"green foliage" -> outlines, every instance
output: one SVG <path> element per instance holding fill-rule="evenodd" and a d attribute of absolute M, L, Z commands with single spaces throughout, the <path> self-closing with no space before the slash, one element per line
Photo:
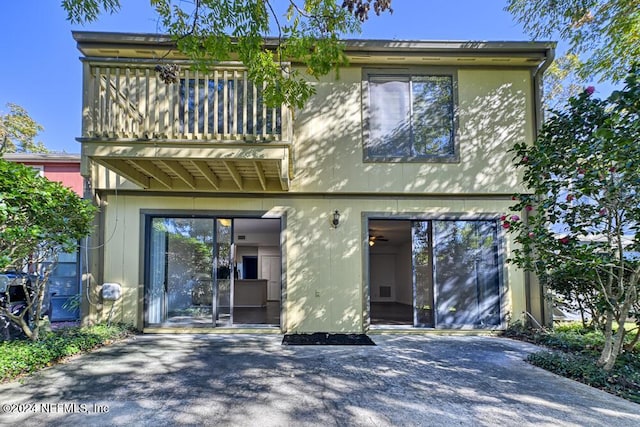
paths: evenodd
<path fill-rule="evenodd" d="M 640 0 L 509 0 L 506 8 L 523 25 L 525 30 L 534 38 L 560 38 L 570 43 L 570 53 L 582 57 L 586 57 L 586 61 L 579 67 L 582 77 L 598 75 L 603 79 L 610 79 L 621 81 L 627 72 L 640 56 Z"/>
<path fill-rule="evenodd" d="M 67 187 L 39 176 L 35 170 L 27 166 L 0 159 L 0 270 L 11 267 L 21 270 L 27 260 L 37 252 L 68 251 L 76 247 L 78 240 L 88 235 L 91 231 L 95 208 L 89 201 L 83 200 Z"/>
<path fill-rule="evenodd" d="M 553 269 L 539 273 L 542 281 L 554 292 L 556 305 L 563 309 L 575 312 L 579 312 L 585 325 L 589 322 L 598 326 L 602 326 L 605 316 L 605 309 L 606 303 L 602 293 L 594 284 L 604 279 L 593 270 L 586 270 L 573 263 L 558 263 Z"/>
<path fill-rule="evenodd" d="M 67 18 L 70 22 L 75 23 L 92 22 L 98 19 L 99 15 L 104 12 L 106 12 L 111 14 L 116 13 L 120 10 L 120 0 L 86 0 L 82 1 L 70 0 L 62 0 L 61 5 L 67 12 Z"/>
<path fill-rule="evenodd" d="M 586 81 L 578 72 L 582 64 L 578 56 L 572 53 L 568 53 L 563 56 L 556 58 L 545 72 L 543 82 L 543 102 L 545 111 L 560 108 L 567 103 L 568 99 L 579 94 L 584 88 Z"/>
<path fill-rule="evenodd" d="M 15 104 L 10 103 L 6 105 L 9 109 L 9 113 L 4 114 L 0 114 L 0 155 L 5 153 L 22 152 L 46 153 L 48 151 L 42 142 L 36 142 L 35 138 L 44 128 L 34 121 L 29 115 L 25 109 Z"/>
<path fill-rule="evenodd" d="M 555 324 L 553 329 L 544 329 L 528 327 L 519 323 L 514 323 L 504 332 L 504 336 L 521 340 L 563 351 L 595 354 L 601 350 L 604 344 L 604 335 L 601 331 L 593 327 L 584 327 L 580 322 L 568 322 Z M 636 356 L 640 354 L 640 343 L 636 343 L 633 348 L 629 349 L 629 353 Z M 626 341 L 631 342 L 631 335 L 626 335 Z"/>
<path fill-rule="evenodd" d="M 592 359 L 586 356 L 576 354 L 557 352 L 540 352 L 529 355 L 527 360 L 534 365 L 562 376 L 586 383 L 591 386 L 598 388 L 604 388 L 607 384 L 608 373 L 601 368 L 597 367 Z"/>
<path fill-rule="evenodd" d="M 266 84 L 264 95 L 266 104 L 271 107 L 283 104 L 301 108 L 314 92 L 313 87 L 307 82 L 303 72 L 317 78 L 347 64 L 343 43 L 339 40 L 342 36 L 360 31 L 360 24 L 368 18 L 371 5 L 376 14 L 391 10 L 391 0 L 345 0 L 340 3 L 336 0 L 318 0 L 290 1 L 289 6 L 283 14 L 276 11 L 273 2 L 268 0 L 199 0 L 195 2 L 177 2 L 170 0 L 150 0 L 150 4 L 158 14 L 164 30 L 173 37 L 179 50 L 196 62 L 198 68 L 204 69 L 224 60 L 238 59 L 247 67 L 249 78 L 258 85 Z M 68 20 L 74 23 L 94 22 L 102 12 L 115 13 L 119 11 L 120 0 L 64 0 L 61 5 L 68 13 Z M 287 65 L 289 61 L 303 64 L 305 68 L 302 72 Z M 276 33 L 277 39 L 273 44 L 265 43 L 265 38 Z"/>
<path fill-rule="evenodd" d="M 129 327 L 122 325 L 98 325 L 85 328 L 76 327 L 66 328 L 47 333 L 40 341 L 36 342 L 23 340 L 0 342 L 0 381 L 8 381 L 21 375 L 33 372 L 48 366 L 66 357 L 91 350 L 116 340 L 122 339 L 131 335 L 132 331 Z"/>
<path fill-rule="evenodd" d="M 67 187 L 39 176 L 33 168 L 0 159 L 0 271 L 10 269 L 18 271 L 35 271 L 30 280 L 30 292 L 25 292 L 27 309 L 16 315 L 5 307 L 0 307 L 0 313 L 18 326 L 32 340 L 38 340 L 47 280 L 59 252 L 68 252 L 76 249 L 78 240 L 86 236 L 91 232 L 95 208 L 89 201 L 83 200 Z M 50 263 L 48 268 L 42 269 L 45 263 Z"/>
<path fill-rule="evenodd" d="M 623 353 L 618 359 L 616 364 L 608 371 L 597 365 L 598 353 L 602 348 L 605 340 L 602 333 L 592 328 L 584 328 L 580 323 L 567 323 L 554 326 L 554 330 L 545 330 L 526 328 L 519 324 L 511 326 L 504 335 L 508 337 L 526 341 L 549 348 L 549 350 L 534 353 L 528 356 L 527 360 L 534 365 L 565 377 L 573 379 L 620 396 L 633 402 L 640 403 L 640 345 L 636 345 L 633 350 Z"/>
<path fill-rule="evenodd" d="M 596 365 L 596 357 L 590 354 L 559 352 L 561 351 L 544 351 L 529 355 L 527 359 L 531 364 L 560 375 L 612 393 L 636 403 L 640 403 L 640 364 L 637 357 L 632 357 L 625 355 L 621 356 L 617 363 L 611 371 L 607 371 Z"/>
<path fill-rule="evenodd" d="M 503 227 L 514 234 L 519 247 L 514 250 L 511 262 L 529 271 L 536 272 L 552 290 L 570 300 L 585 296 L 605 333 L 606 344 L 599 362 L 610 369 L 623 344 L 624 330 L 618 326 L 619 336 L 612 336 L 614 322 L 622 326 L 638 302 L 640 293 L 640 262 L 634 257 L 640 249 L 640 143 L 640 68 L 636 67 L 627 76 L 625 89 L 615 92 L 606 100 L 594 99 L 592 86 L 569 100 L 569 105 L 562 111 L 557 111 L 545 124 L 534 144 L 518 143 L 513 150 L 518 167 L 524 170 L 524 184 L 532 192 L 513 196 L 518 201 L 511 209 L 528 214 L 528 221 L 521 221 L 517 215 L 503 218 Z"/>

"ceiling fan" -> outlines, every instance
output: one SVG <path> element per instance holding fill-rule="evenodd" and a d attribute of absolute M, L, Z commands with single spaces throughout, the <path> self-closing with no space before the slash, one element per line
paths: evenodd
<path fill-rule="evenodd" d="M 377 234 L 374 230 L 369 230 L 369 246 L 373 246 L 376 242 L 387 242 L 390 240 L 381 235 Z"/>

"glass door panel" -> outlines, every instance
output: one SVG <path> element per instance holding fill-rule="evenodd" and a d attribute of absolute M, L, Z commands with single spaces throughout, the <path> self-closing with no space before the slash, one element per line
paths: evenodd
<path fill-rule="evenodd" d="M 151 225 L 149 268 L 149 284 L 147 293 L 148 303 L 148 323 L 153 324 L 166 322 L 170 324 L 211 324 L 213 296 L 212 282 L 213 264 L 213 246 L 214 236 L 213 219 L 201 218 L 152 218 Z"/>
<path fill-rule="evenodd" d="M 254 270 L 261 266 L 262 276 L 245 281 L 244 293 L 235 295 L 236 259 L 233 232 L 237 220 L 230 218 L 218 218 L 150 217 L 147 221 L 147 238 L 149 243 L 146 262 L 146 325 L 157 325 L 191 327 L 196 326 L 230 326 L 234 324 L 234 305 L 241 301 L 235 313 L 238 323 L 251 324 L 255 323 L 270 324 L 279 324 L 280 308 L 280 256 L 275 256 L 272 250 L 261 253 L 258 247 L 253 248 L 256 261 L 262 256 L 262 265 L 258 262 Z M 280 228 L 278 223 L 264 223 L 273 227 L 272 235 L 277 242 Z M 271 280 L 276 293 L 270 292 Z M 270 221 L 274 220 L 252 219 L 251 221 Z M 279 269 L 271 271 L 276 263 Z M 273 301 L 268 298 L 274 294 Z"/>
<path fill-rule="evenodd" d="M 147 288 L 147 322 L 150 324 L 157 324 L 163 322 L 166 318 L 167 307 L 166 306 L 166 286 L 167 282 L 166 271 L 166 264 L 168 233 L 163 218 L 153 218 L 151 222 L 149 245 L 150 249 L 149 258 L 149 284 Z"/>
<path fill-rule="evenodd" d="M 412 247 L 413 269 L 414 295 L 414 326 L 434 327 L 434 312 L 432 262 L 431 225 L 431 221 L 414 221 L 412 225 Z"/>
<path fill-rule="evenodd" d="M 495 221 L 433 221 L 433 243 L 434 275 L 435 283 L 434 290 L 436 306 L 435 315 L 436 327 L 448 328 L 496 326 L 500 324 L 500 285 L 498 264 L 497 230 Z"/>
<path fill-rule="evenodd" d="M 498 229 L 496 223 L 492 221 L 478 221 L 476 224 L 476 231 L 478 240 L 475 259 L 476 284 L 477 288 L 478 304 L 477 325 L 482 327 L 487 326 L 499 326 L 502 320 L 501 313 L 501 289 L 499 248 L 497 234 Z"/>
<path fill-rule="evenodd" d="M 225 326 L 230 326 L 233 322 L 233 307 L 231 303 L 233 300 L 233 263 L 232 228 L 233 220 L 220 218 L 216 220 L 216 242 L 215 261 L 214 265 L 216 274 L 214 283 L 217 304 L 214 308 L 214 320 L 216 325 Z"/>

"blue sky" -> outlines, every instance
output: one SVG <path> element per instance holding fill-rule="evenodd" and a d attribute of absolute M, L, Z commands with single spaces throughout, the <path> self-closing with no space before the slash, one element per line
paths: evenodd
<path fill-rule="evenodd" d="M 4 2 L 0 16 L 0 44 L 3 60 L 0 69 L 0 112 L 7 113 L 6 103 L 15 103 L 25 108 L 33 119 L 46 128 L 38 137 L 50 150 L 78 153 L 81 145 L 74 139 L 80 135 L 81 115 L 81 88 L 82 68 L 79 59 L 80 54 L 71 35 L 71 30 L 159 33 L 156 18 L 147 0 L 122 0 L 123 7 L 119 15 L 105 15 L 98 22 L 83 26 L 69 24 L 59 1 L 45 0 L 21 0 Z M 517 41 L 528 40 L 518 23 L 503 10 L 506 0 L 393 0 L 394 14 L 371 18 L 363 27 L 361 38 L 430 40 L 470 40 Z"/>

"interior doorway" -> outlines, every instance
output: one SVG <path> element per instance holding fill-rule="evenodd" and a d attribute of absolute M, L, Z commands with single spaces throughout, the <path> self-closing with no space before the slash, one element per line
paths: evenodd
<path fill-rule="evenodd" d="M 374 325 L 378 324 L 391 325 L 413 325 L 413 285 L 411 259 L 411 222 L 402 220 L 370 220 L 368 226 L 370 299 L 370 323 Z"/>
<path fill-rule="evenodd" d="M 370 325 L 405 325 L 419 327 L 452 329 L 467 328 L 495 328 L 503 322 L 502 295 L 502 265 L 497 221 L 483 219 L 471 220 L 369 220 L 369 301 Z"/>
<path fill-rule="evenodd" d="M 147 239 L 145 301 L 145 325 L 184 327 L 213 327 L 243 325 L 280 326 L 281 286 L 280 269 L 271 269 L 265 277 L 261 263 L 273 264 L 275 259 L 280 263 L 280 241 L 281 223 L 279 219 L 221 217 L 201 217 L 149 216 L 146 221 Z"/>

